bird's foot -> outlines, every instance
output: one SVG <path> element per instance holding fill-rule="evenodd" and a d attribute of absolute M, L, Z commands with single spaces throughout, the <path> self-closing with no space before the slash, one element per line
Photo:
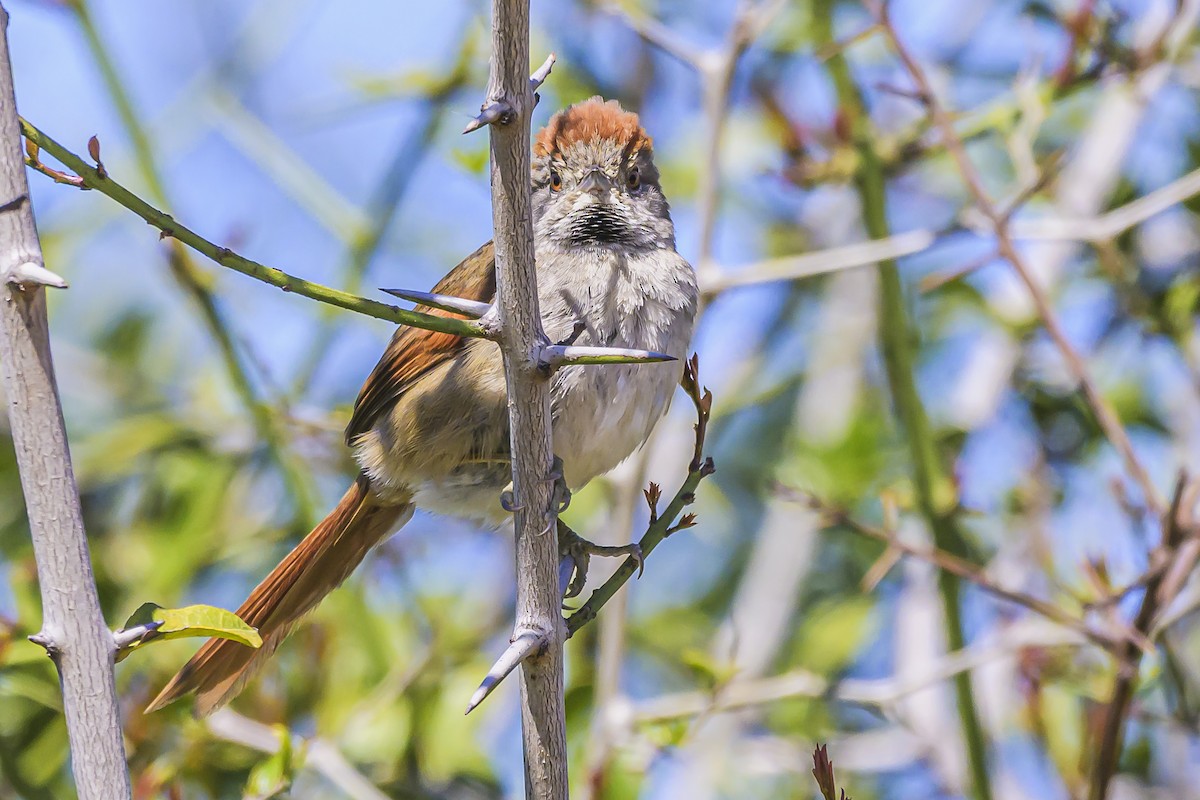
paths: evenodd
<path fill-rule="evenodd" d="M 545 479 L 554 483 L 552 494 L 552 506 L 555 510 L 555 514 L 561 513 L 569 507 L 572 494 L 565 482 L 563 462 L 558 456 L 554 456 L 551 471 Z M 510 513 L 514 513 L 525 506 L 516 502 L 513 483 L 510 481 L 502 491 L 500 495 L 501 506 Z"/>
<path fill-rule="evenodd" d="M 576 597 L 583 591 L 591 556 L 613 557 L 626 556 L 633 559 L 638 568 L 640 577 L 644 564 L 642 549 L 637 543 L 615 546 L 598 545 L 581 537 L 562 521 L 558 520 L 558 531 L 560 562 L 560 575 L 566 584 L 563 594 L 564 599 Z M 571 566 L 568 572 L 567 565 Z"/>
<path fill-rule="evenodd" d="M 565 481 L 564 474 L 564 465 L 562 459 L 555 454 L 552 464 L 551 471 L 546 479 L 553 482 L 552 499 L 552 506 L 557 514 L 563 513 L 570 505 L 572 494 Z"/>

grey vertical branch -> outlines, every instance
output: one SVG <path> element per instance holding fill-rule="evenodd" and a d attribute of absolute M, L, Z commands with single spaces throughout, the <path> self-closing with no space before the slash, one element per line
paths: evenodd
<path fill-rule="evenodd" d="M 529 0 L 493 0 L 491 68 L 486 107 L 505 105 L 511 112 L 503 123 L 490 125 L 491 186 L 498 285 L 497 307 L 509 400 L 514 492 L 518 509 L 515 513 L 517 594 L 515 637 L 532 633 L 544 642 L 539 651 L 522 662 L 521 705 L 527 797 L 533 800 L 564 800 L 568 794 L 563 673 L 563 643 L 565 636 L 557 574 L 558 553 L 554 513 L 551 509 L 553 482 L 548 479 L 552 465 L 549 382 L 538 367 L 540 348 L 547 343 L 541 324 L 536 279 L 530 189 L 530 120 L 534 103 L 529 80 Z"/>
<path fill-rule="evenodd" d="M 0 294 L 0 361 L 11 427 L 32 536 L 43 605 L 43 629 L 31 639 L 46 648 L 59 670 L 72 757 L 73 772 L 80 800 L 111 800 L 130 797 L 130 784 L 125 759 L 113 671 L 115 645 L 100 610 L 55 380 L 49 342 L 44 284 L 55 285 L 56 277 L 42 269 L 42 253 L 29 200 L 7 40 L 8 13 L 0 6 L 0 209 L 0 274 L 4 279 Z"/>

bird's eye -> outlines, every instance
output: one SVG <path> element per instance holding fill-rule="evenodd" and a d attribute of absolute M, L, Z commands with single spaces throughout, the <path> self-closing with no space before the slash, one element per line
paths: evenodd
<path fill-rule="evenodd" d="M 562 179 L 559 173 L 555 170 L 551 170 L 550 175 L 550 187 L 552 191 L 557 192 L 562 189 Z"/>
<path fill-rule="evenodd" d="M 640 177 L 638 169 L 635 167 L 630 169 L 627 175 L 627 185 L 628 189 L 633 190 L 637 189 L 640 185 Z"/>

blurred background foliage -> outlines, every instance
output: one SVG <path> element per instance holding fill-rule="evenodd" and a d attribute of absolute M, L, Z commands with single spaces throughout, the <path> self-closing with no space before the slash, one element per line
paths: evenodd
<path fill-rule="evenodd" d="M 906 347 L 966 554 L 995 581 L 1079 613 L 1142 574 L 1161 532 L 1138 485 L 1128 478 L 992 237 L 980 234 L 961 180 L 868 9 L 856 2 L 778 1 L 752 43 L 735 38 L 743 2 L 535 1 L 533 56 L 559 55 L 534 120 L 597 92 L 639 111 L 654 140 L 682 251 L 710 285 L 749 283 L 711 294 L 695 344 L 717 402 L 709 443 L 719 469 L 698 496 L 699 526 L 673 537 L 649 561 L 645 575 L 568 644 L 568 723 L 578 798 L 813 798 L 812 743 L 823 740 L 855 800 L 969 796 L 973 780 L 949 677 L 969 667 L 995 798 L 1082 798 L 1116 662 L 1063 630 L 968 584 L 960 595 L 966 650 L 948 656 L 933 568 L 890 552 L 779 492 L 792 486 L 916 544 L 930 540 L 880 347 L 882 275 L 870 264 L 795 281 L 762 281 L 763 261 L 864 241 L 864 152 L 879 158 L 889 232 L 934 231 L 935 241 L 898 261 Z M 78 153 L 97 134 L 109 173 L 208 238 L 295 275 L 369 294 L 378 286 L 426 287 L 489 236 L 486 135 L 459 138 L 486 83 L 486 8 L 479 2 L 12 0 L 10 34 L 21 114 Z M 72 283 L 50 297 L 53 343 L 102 603 L 114 626 L 142 603 L 236 605 L 342 491 L 354 471 L 340 436 L 356 391 L 391 333 L 386 325 L 281 293 L 185 253 L 106 198 L 30 177 L 48 265 Z M 1162 495 L 1200 450 L 1199 197 L 1182 190 L 1156 214 L 1096 233 L 1084 224 L 1200 168 L 1196 3 L 1161 0 L 896 0 L 894 26 L 932 76 L 994 198 L 1021 204 L 1013 219 L 1024 252 Z M 137 798 L 500 798 L 522 794 L 514 682 L 467 718 L 461 710 L 512 627 L 510 538 L 420 514 L 302 626 L 228 714 L 196 722 L 182 704 L 148 717 L 140 711 L 196 646 L 186 639 L 145 648 L 117 666 Z M 42 652 L 25 640 L 40 624 L 36 577 L 10 440 L 0 444 L 0 796 L 55 800 L 72 797 L 56 676 Z M 1190 589 L 1177 601 L 1142 667 L 1114 797 L 1196 798 L 1200 637 Z M 567 516 L 574 528 L 602 542 L 628 541 L 647 520 L 639 489 L 652 478 L 672 493 L 690 459 L 691 409 L 681 397 L 646 452 L 578 495 Z M 1137 589 L 1093 615 L 1129 620 L 1141 599 Z M 657 37 L 712 66 L 709 78 L 649 40 Z M 1075 223 L 1067 240 L 1036 237 L 1045 221 Z M 846 90 L 860 92 L 870 118 L 855 119 Z M 613 566 L 593 562 L 593 585 Z"/>

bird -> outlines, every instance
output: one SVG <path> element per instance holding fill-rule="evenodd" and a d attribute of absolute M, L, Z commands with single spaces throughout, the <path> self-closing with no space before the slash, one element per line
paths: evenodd
<path fill-rule="evenodd" d="M 556 112 L 535 136 L 530 169 L 537 284 L 543 328 L 551 341 L 575 340 L 576 344 L 651 349 L 678 359 L 661 363 L 562 367 L 550 379 L 552 435 L 561 481 L 570 492 L 611 469 L 641 446 L 669 405 L 693 331 L 699 299 L 695 270 L 676 250 L 675 231 L 653 156 L 653 142 L 636 116 L 614 100 L 593 97 Z M 495 342 L 400 326 L 360 391 L 344 436 L 360 472 L 330 513 L 261 581 L 235 613 L 258 630 L 263 644 L 257 649 L 226 639 L 209 639 L 148 706 L 147 713 L 194 693 L 196 715 L 205 716 L 236 697 L 302 618 L 352 573 L 370 550 L 404 525 L 418 508 L 499 528 L 509 516 L 499 499 L 511 477 L 507 398 L 501 354 Z M 495 253 L 491 241 L 457 264 L 432 291 L 490 304 L 496 295 Z M 425 313 L 461 317 L 453 312 L 420 306 Z"/>

